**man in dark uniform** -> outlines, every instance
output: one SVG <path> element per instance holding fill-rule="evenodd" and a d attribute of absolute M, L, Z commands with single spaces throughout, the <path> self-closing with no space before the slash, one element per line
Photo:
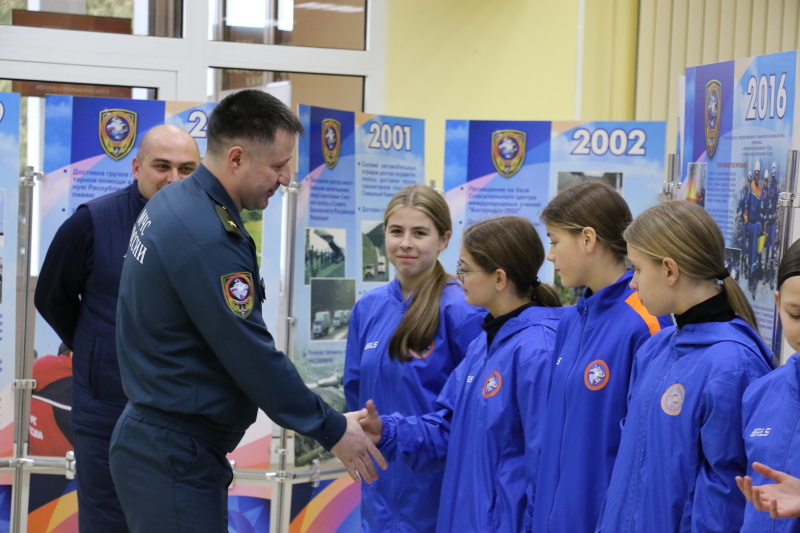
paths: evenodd
<path fill-rule="evenodd" d="M 115 329 L 117 296 L 122 265 L 135 220 L 149 199 L 163 186 L 190 175 L 201 162 L 197 143 L 187 132 L 174 125 L 161 125 L 151 129 L 142 138 L 132 165 L 134 182 L 119 191 L 102 196 L 83 205 L 59 228 L 49 248 L 42 266 L 34 298 L 36 308 L 65 344 L 74 350 L 72 425 L 75 431 L 75 446 L 80 532 L 126 532 L 126 523 L 112 480 L 108 464 L 108 452 L 112 431 L 127 401 L 122 388 L 117 361 Z"/>
<path fill-rule="evenodd" d="M 227 532 L 227 488 L 234 476 L 226 454 L 235 448 L 260 407 L 276 423 L 313 438 L 339 458 L 355 480 L 359 473 L 368 483 L 377 478 L 372 457 L 385 469 L 385 461 L 358 425 L 355 412 L 342 416 L 306 387 L 290 360 L 277 350 L 262 318 L 263 284 L 259 283 L 256 247 L 239 216 L 242 209 L 264 209 L 279 186 L 290 180 L 289 161 L 302 126 L 290 110 L 277 99 L 259 90 L 246 90 L 228 96 L 215 107 L 207 125 L 208 147 L 204 162 L 191 177 L 162 191 L 143 210 L 134 227 L 123 270 L 118 307 L 117 341 L 122 379 L 129 402 L 114 431 L 110 452 L 111 468 L 130 529 L 135 532 Z"/>

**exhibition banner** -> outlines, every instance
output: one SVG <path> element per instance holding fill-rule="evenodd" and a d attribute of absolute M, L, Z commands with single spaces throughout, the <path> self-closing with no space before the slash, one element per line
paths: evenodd
<path fill-rule="evenodd" d="M 454 231 L 450 246 L 439 257 L 447 271 L 453 272 L 458 258 L 459 244 L 464 228 L 477 222 L 504 215 L 514 215 L 528 218 L 535 226 L 546 248 L 548 242 L 544 226 L 539 219 L 542 209 L 560 191 L 582 181 L 603 180 L 620 192 L 628 203 L 634 216 L 658 201 L 664 174 L 666 124 L 662 122 L 615 122 L 483 121 L 448 120 L 446 125 L 444 187 L 453 220 Z M 554 282 L 552 264 L 546 261 L 539 275 L 547 283 Z"/>
<path fill-rule="evenodd" d="M 20 120 L 20 95 L 15 93 L 0 93 L 0 355 L 0 417 L 0 458 L 13 456 L 14 427 L 14 392 L 12 386 L 15 377 L 16 335 L 16 297 L 19 194 L 20 172 L 19 128 Z M 2 527 L 3 503 L 0 499 L 0 530 Z"/>
<path fill-rule="evenodd" d="M 726 247 L 726 263 L 731 275 L 741 286 L 756 313 L 760 334 L 776 354 L 780 352 L 780 334 L 773 297 L 777 268 L 783 251 L 790 243 L 783 242 L 784 228 L 783 210 L 777 208 L 778 193 L 787 190 L 786 175 L 787 151 L 791 149 L 796 107 L 797 51 L 792 51 L 694 67 L 686 69 L 682 173 L 679 197 L 703 205 L 722 229 Z"/>
<path fill-rule="evenodd" d="M 16 299 L 19 193 L 20 169 L 20 94 L 0 92 L 0 458 L 13 456 L 15 399 L 12 385 L 15 377 L 16 337 Z M 4 474 L 0 480 L 0 531 L 8 531 L 10 526 L 12 474 Z"/>
<path fill-rule="evenodd" d="M 294 361 L 307 384 L 336 409 L 346 411 L 342 379 L 350 311 L 358 298 L 368 291 L 390 280 L 393 274 L 386 255 L 383 229 L 383 213 L 391 197 L 403 187 L 424 182 L 424 120 L 351 112 L 300 105 L 299 116 L 307 134 L 300 140 L 298 165 L 300 181 L 297 203 L 294 298 L 296 323 L 294 330 Z M 358 486 L 346 488 L 342 480 L 324 494 L 333 501 L 347 501 L 349 511 L 336 522 L 328 522 L 328 531 L 357 531 L 359 520 L 349 517 L 350 512 L 358 513 Z M 311 517 L 329 514 L 312 495 L 301 491 L 293 500 L 293 507 L 304 510 L 292 524 L 292 531 L 310 531 Z M 318 458 L 332 458 L 313 440 L 295 434 L 295 466 L 304 466 Z M 298 500 L 303 493 L 309 500 L 308 506 Z M 356 529 L 346 529 L 351 521 Z"/>

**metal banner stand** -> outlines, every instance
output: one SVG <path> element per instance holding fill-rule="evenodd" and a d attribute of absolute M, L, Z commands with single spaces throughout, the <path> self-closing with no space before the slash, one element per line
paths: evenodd
<path fill-rule="evenodd" d="M 276 451 L 278 458 L 278 472 L 266 472 L 266 479 L 277 484 L 272 500 L 270 522 L 270 532 L 288 532 L 291 520 L 291 495 L 290 488 L 293 483 L 310 481 L 316 488 L 322 478 L 335 477 L 347 472 L 343 466 L 320 468 L 319 460 L 314 460 L 307 471 L 299 472 L 288 472 L 288 431 L 281 427 L 279 444 Z M 283 237 L 286 243 L 286 255 L 284 263 L 284 283 L 283 290 L 285 305 L 284 337 L 285 341 L 284 351 L 290 359 L 294 359 L 294 350 L 293 332 L 296 322 L 294 311 L 294 280 L 296 244 L 296 219 L 298 195 L 301 185 L 297 178 L 297 173 L 293 173 L 289 185 L 283 189 L 286 194 L 287 222 Z M 236 474 L 236 479 L 264 480 L 264 474 L 260 474 L 242 472 Z"/>
<path fill-rule="evenodd" d="M 28 446 L 31 393 L 37 383 L 32 379 L 33 355 L 33 347 L 29 345 L 28 340 L 31 333 L 28 318 L 32 303 L 29 296 L 30 291 L 31 247 L 33 188 L 37 179 L 41 181 L 43 174 L 34 171 L 30 165 L 20 179 L 19 194 L 17 268 L 17 320 L 21 322 L 21 336 L 17 340 L 17 348 L 15 360 L 15 378 L 12 385 L 15 392 L 14 425 L 14 456 L 0 465 L 4 469 L 13 469 L 14 473 L 11 504 L 10 529 L 12 533 L 27 531 L 27 524 L 30 482 L 30 475 L 35 472 L 66 475 L 68 479 L 73 479 L 75 471 L 75 461 L 70 451 L 64 459 L 52 459 L 30 458 Z"/>
<path fill-rule="evenodd" d="M 662 201 L 667 201 L 675 199 L 681 186 L 680 179 L 680 154 L 668 154 L 667 169 L 662 191 Z"/>
<path fill-rule="evenodd" d="M 297 173 L 293 171 L 291 181 L 284 191 L 287 195 L 287 220 L 284 237 L 286 244 L 286 250 L 284 278 L 285 312 L 284 334 L 285 344 L 284 349 L 287 356 L 293 360 L 293 331 L 296 320 L 294 316 L 294 282 L 297 197 L 301 186 L 297 179 Z M 277 483 L 277 488 L 273 496 L 272 508 L 275 512 L 271 514 L 271 525 L 270 530 L 274 532 L 288 531 L 290 521 L 291 497 L 287 497 L 288 489 L 286 481 L 288 436 L 286 428 L 281 428 L 279 445 L 277 449 L 278 461 L 278 472 L 274 475 L 274 479 Z"/>
<path fill-rule="evenodd" d="M 786 181 L 787 191 L 779 193 L 778 200 L 778 209 L 782 211 L 783 218 L 782 239 L 780 250 L 780 254 L 776 260 L 777 262 L 781 260 L 785 251 L 792 243 L 792 238 L 795 222 L 795 210 L 800 207 L 800 195 L 796 192 L 799 157 L 800 152 L 796 150 L 787 150 L 786 177 Z M 783 343 L 779 344 L 774 357 L 777 365 L 783 363 L 782 352 Z M 773 338 L 780 339 L 780 328 L 779 321 L 775 320 L 773 327 Z"/>

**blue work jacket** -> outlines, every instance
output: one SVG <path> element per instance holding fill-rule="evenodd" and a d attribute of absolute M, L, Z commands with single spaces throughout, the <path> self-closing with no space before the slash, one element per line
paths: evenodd
<path fill-rule="evenodd" d="M 619 422 L 625 415 L 630 372 L 634 353 L 652 335 L 673 322 L 667 317 L 656 318 L 647 312 L 635 291 L 629 287 L 633 272 L 627 271 L 619 280 L 595 293 L 580 298 L 576 306 L 566 311 L 559 325 L 556 341 L 554 366 L 548 404 L 538 477 L 533 529 L 537 532 L 581 533 L 594 531 L 619 444 L 621 430 Z"/>
<path fill-rule="evenodd" d="M 675 532 L 738 532 L 742 522 L 745 501 L 735 482 L 735 476 L 744 474 L 746 461 L 741 433 L 741 400 L 746 387 L 771 370 L 771 352 L 754 330 L 739 317 L 727 322 L 709 322 L 668 328 L 645 343 L 636 355 L 631 381 L 628 414 L 624 421 L 622 440 L 597 531 L 607 533 L 654 531 Z"/>
<path fill-rule="evenodd" d="M 435 402 L 450 374 L 464 358 L 470 342 L 482 331 L 480 325 L 487 311 L 465 303 L 463 291 L 456 280 L 447 281 L 440 302 L 439 324 L 431 347 L 408 362 L 402 363 L 389 358 L 388 349 L 390 339 L 410 304 L 410 300 L 404 301 L 399 283 L 396 279 L 386 285 L 370 291 L 357 302 L 351 315 L 346 348 L 344 386 L 348 409 L 361 409 L 369 399 L 373 399 L 379 411 L 387 413 L 396 412 L 412 415 L 429 413 L 435 409 Z M 435 529 L 443 469 L 443 464 L 417 473 L 401 462 L 390 461 L 388 470 L 380 472 L 380 478 L 371 484 L 362 483 L 362 501 L 361 510 L 362 532 L 427 532 Z"/>

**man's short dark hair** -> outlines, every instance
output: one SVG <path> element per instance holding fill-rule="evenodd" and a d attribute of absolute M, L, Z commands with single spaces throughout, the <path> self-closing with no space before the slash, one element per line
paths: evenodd
<path fill-rule="evenodd" d="M 263 91 L 254 89 L 246 89 L 226 96 L 214 109 L 210 117 L 207 129 L 207 153 L 219 155 L 232 146 L 242 141 L 260 145 L 271 145 L 278 131 L 283 130 L 293 134 L 304 134 L 303 127 L 294 113 L 277 98 Z"/>

